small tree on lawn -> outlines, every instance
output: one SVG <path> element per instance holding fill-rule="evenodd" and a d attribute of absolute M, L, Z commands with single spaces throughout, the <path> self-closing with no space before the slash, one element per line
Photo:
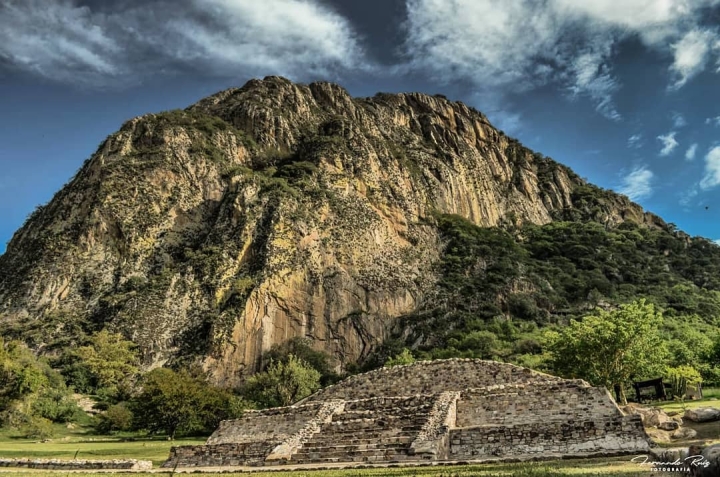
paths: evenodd
<path fill-rule="evenodd" d="M 152 433 L 164 432 L 173 440 L 178 434 L 204 433 L 212 432 L 220 420 L 237 418 L 248 405 L 229 391 L 209 385 L 200 377 L 194 376 L 184 370 L 176 372 L 170 369 L 159 368 L 146 373 L 141 382 L 142 391 L 131 400 L 130 406 L 136 429 L 145 429 Z"/>

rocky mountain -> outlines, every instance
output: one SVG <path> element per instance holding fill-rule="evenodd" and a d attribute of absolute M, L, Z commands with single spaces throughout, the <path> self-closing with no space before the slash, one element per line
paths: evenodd
<path fill-rule="evenodd" d="M 13 237 L 0 261 L 0 324 L 4 333 L 17 335 L 42 352 L 52 353 L 78 343 L 85 335 L 104 328 L 121 332 L 138 344 L 147 367 L 197 361 L 220 383 L 233 384 L 258 368 L 264 351 L 295 336 L 310 337 L 316 349 L 327 352 L 339 367 L 362 360 L 389 336 L 396 318 L 413 313 L 431 298 L 441 273 L 438 266 L 445 246 L 436 218 L 453 213 L 481 227 L 546 224 L 556 220 L 594 221 L 611 228 L 627 222 L 663 229 L 668 225 L 625 197 L 592 187 L 564 166 L 531 151 L 493 127 L 483 114 L 461 103 L 423 94 L 378 94 L 371 98 L 353 98 L 341 87 L 330 83 L 295 84 L 280 77 L 270 77 L 216 94 L 181 111 L 147 115 L 130 120 L 101 144 L 97 151 L 47 205 L 38 208 Z"/>

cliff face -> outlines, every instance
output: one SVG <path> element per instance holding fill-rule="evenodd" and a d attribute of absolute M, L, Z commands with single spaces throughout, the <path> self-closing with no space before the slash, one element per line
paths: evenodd
<path fill-rule="evenodd" d="M 628 219 L 640 223 L 663 223 L 623 197 L 611 195 L 601 210 L 585 211 L 572 194 L 585 184 L 568 169 L 526 149 L 491 126 L 482 114 L 460 103 L 422 94 L 377 95 L 372 98 L 352 99 L 342 87 L 324 82 L 300 86 L 282 78 L 271 77 L 214 95 L 182 111 L 138 117 L 108 138 L 50 203 L 35 212 L 13 238 L 0 261 L 0 325 L 20 331 L 39 348 L 51 351 L 58 340 L 67 343 L 79 331 L 88 332 L 106 327 L 125 333 L 140 346 L 148 367 L 180 360 L 200 360 L 219 383 L 232 384 L 259 367 L 262 352 L 294 336 L 306 336 L 341 365 L 363 358 L 386 337 L 393 318 L 414 311 L 437 279 L 435 266 L 442 247 L 431 217 L 435 212 L 458 214 L 483 227 L 510 221 L 544 224 L 567 213 L 596 214 L 596 219 L 615 224 Z"/>

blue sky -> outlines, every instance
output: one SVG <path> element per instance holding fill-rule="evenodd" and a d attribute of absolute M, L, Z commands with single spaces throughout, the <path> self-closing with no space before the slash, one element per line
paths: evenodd
<path fill-rule="evenodd" d="M 140 114 L 184 107 L 225 88 L 240 86 L 252 78 L 278 74 L 300 82 L 322 80 L 340 83 L 355 96 L 370 96 L 379 91 L 441 93 L 480 109 L 498 127 L 530 147 L 565 164 L 595 184 L 622 192 L 692 235 L 720 238 L 720 0 L 363 0 L 86 0 L 0 0 L 0 249 L 37 205 L 45 203 L 66 183 L 106 136 L 117 130 L 124 121 Z"/>

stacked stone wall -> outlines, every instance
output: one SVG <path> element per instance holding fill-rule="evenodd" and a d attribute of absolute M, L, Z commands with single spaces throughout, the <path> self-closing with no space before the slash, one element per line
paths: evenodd
<path fill-rule="evenodd" d="M 537 372 L 510 364 L 491 361 L 471 359 L 450 359 L 448 360 L 422 361 L 407 365 L 381 369 L 350 377 L 335 385 L 330 386 L 307 398 L 302 403 L 336 399 L 352 400 L 385 396 L 405 396 L 421 394 L 437 394 L 448 391 L 459 391 L 471 388 L 479 388 L 499 384 L 507 384 L 561 382 L 561 378 Z"/>
<path fill-rule="evenodd" d="M 152 461 L 147 461 L 130 459 L 128 460 L 71 460 L 49 459 L 34 459 L 21 458 L 17 459 L 0 459 L 0 467 L 23 468 L 42 470 L 150 470 L 152 467 Z"/>
<path fill-rule="evenodd" d="M 588 420 L 612 416 L 622 416 L 621 412 L 604 388 L 591 387 L 582 381 L 568 381 L 552 383 L 502 385 L 485 388 L 462 391 L 457 404 L 457 427 L 466 427 L 493 424 L 513 425 L 537 422 L 577 420 Z"/>
<path fill-rule="evenodd" d="M 315 418 L 322 408 L 324 403 L 311 403 L 306 405 L 260 410 L 246 411 L 240 419 L 223 421 L 215 432 L 211 435 L 206 444 L 210 445 L 217 444 L 240 443 L 263 441 L 269 441 L 279 443 L 289 438 L 304 428 L 311 420 Z"/>
<path fill-rule="evenodd" d="M 276 442 L 258 441 L 257 442 L 233 443 L 206 445 L 172 447 L 169 459 L 161 466 L 165 468 L 182 467 L 204 467 L 227 466 L 254 466 L 263 465 L 266 457 L 276 446 Z"/>
<path fill-rule="evenodd" d="M 427 420 L 410 447 L 410 451 L 412 455 L 420 456 L 422 459 L 443 460 L 448 459 L 449 455 L 449 432 L 451 428 L 455 427 L 457 416 L 457 402 L 460 396 L 460 392 L 456 391 L 450 391 L 441 394 L 436 398 Z"/>
<path fill-rule="evenodd" d="M 534 455 L 553 456 L 579 456 L 591 454 L 611 455 L 644 452 L 649 451 L 649 445 L 639 416 L 615 416 L 592 420 L 559 422 L 534 422 L 527 424 L 503 425 L 491 425 L 454 429 L 450 431 L 450 460 L 471 460 Z"/>

